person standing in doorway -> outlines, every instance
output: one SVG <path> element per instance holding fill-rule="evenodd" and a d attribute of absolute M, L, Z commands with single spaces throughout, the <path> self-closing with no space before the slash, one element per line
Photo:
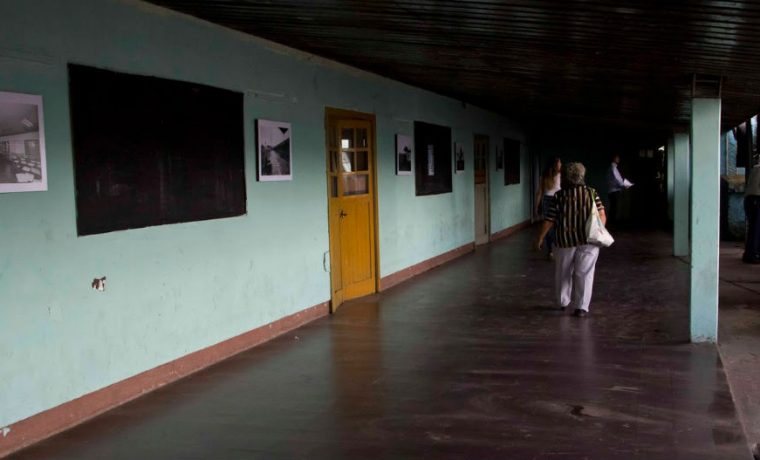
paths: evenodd
<path fill-rule="evenodd" d="M 539 187 L 536 198 L 536 214 L 540 213 L 545 220 L 555 193 L 560 190 L 562 163 L 559 157 L 555 157 L 551 162 L 546 165 L 540 179 Z M 547 251 L 547 256 L 549 260 L 553 260 L 554 236 L 554 229 L 552 228 L 547 234 L 545 238 L 544 245 Z"/>
<path fill-rule="evenodd" d="M 747 221 L 747 230 L 745 248 L 743 259 L 744 263 L 760 264 L 760 222 L 758 222 L 760 215 L 760 162 L 751 169 L 745 189 L 744 207 Z"/>
<path fill-rule="evenodd" d="M 569 306 L 574 307 L 574 316 L 585 317 L 588 313 L 593 289 L 595 266 L 599 252 L 599 247 L 587 243 L 586 222 L 592 212 L 592 206 L 597 206 L 602 223 L 606 222 L 604 207 L 595 190 L 585 185 L 585 167 L 580 163 L 570 163 L 565 170 L 566 187 L 555 194 L 543 225 L 534 245 L 539 251 L 542 247 L 545 236 L 552 228 L 556 226 L 555 269 L 555 294 L 558 307 L 564 311 Z"/>
<path fill-rule="evenodd" d="M 618 218 L 620 196 L 622 191 L 630 186 L 628 181 L 623 177 L 619 171 L 618 166 L 620 162 L 620 156 L 616 153 L 612 159 L 607 178 L 608 186 L 609 211 L 608 216 L 609 216 L 610 224 L 615 224 Z"/>

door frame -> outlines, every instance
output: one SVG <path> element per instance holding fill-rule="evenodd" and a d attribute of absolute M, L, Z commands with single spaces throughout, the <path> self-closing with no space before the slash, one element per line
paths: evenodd
<path fill-rule="evenodd" d="M 490 158 L 490 135 L 475 133 L 473 136 L 473 185 L 474 199 L 477 199 L 477 184 L 475 181 L 475 146 L 479 138 L 486 140 L 485 169 L 485 198 L 486 202 L 484 219 L 487 228 L 486 235 L 487 241 L 483 245 L 491 243 L 491 209 L 490 190 L 491 186 L 490 169 L 491 165 Z M 478 246 L 477 241 L 477 233 L 474 236 L 476 248 Z M 475 223 L 473 221 L 473 228 L 475 227 Z M 476 205 L 474 201 L 472 205 Z"/>
<path fill-rule="evenodd" d="M 331 186 L 329 178 L 330 170 L 330 147 L 329 132 L 331 120 L 361 120 L 370 122 L 369 144 L 373 153 L 370 163 L 372 169 L 369 180 L 369 187 L 372 193 L 370 204 L 373 216 L 371 224 L 374 230 L 371 243 L 374 253 L 374 262 L 375 279 L 374 294 L 380 291 L 380 277 L 379 227 L 377 181 L 378 173 L 378 159 L 376 121 L 376 115 L 374 114 L 326 106 L 324 122 L 325 144 L 325 169 L 328 233 L 330 272 L 330 313 L 334 313 L 343 302 L 342 297 L 337 305 L 333 298 L 333 283 L 332 274 L 334 270 L 332 254 L 332 238 L 330 222 L 330 200 Z"/>

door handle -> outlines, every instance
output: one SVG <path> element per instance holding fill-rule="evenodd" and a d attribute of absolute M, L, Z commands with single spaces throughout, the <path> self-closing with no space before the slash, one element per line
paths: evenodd
<path fill-rule="evenodd" d="M 347 216 L 349 214 L 345 213 L 342 209 L 339 216 L 341 219 Z"/>

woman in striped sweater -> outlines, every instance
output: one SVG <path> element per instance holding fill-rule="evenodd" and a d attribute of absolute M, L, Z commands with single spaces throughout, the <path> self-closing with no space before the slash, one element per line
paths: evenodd
<path fill-rule="evenodd" d="M 595 266 L 599 252 L 599 247 L 587 243 L 585 224 L 592 211 L 591 206 L 597 206 L 602 222 L 606 222 L 606 216 L 601 200 L 594 189 L 585 185 L 585 167 L 580 163 L 570 163 L 565 170 L 566 186 L 555 194 L 544 221 L 539 235 L 534 244 L 539 251 L 546 235 L 551 229 L 555 228 L 555 291 L 558 307 L 564 311 L 569 306 L 573 307 L 575 316 L 584 317 L 588 314 L 593 287 Z"/>

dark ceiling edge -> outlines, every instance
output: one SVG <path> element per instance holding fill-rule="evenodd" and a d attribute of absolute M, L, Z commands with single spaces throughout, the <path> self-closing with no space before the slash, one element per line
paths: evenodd
<path fill-rule="evenodd" d="M 165 16 L 173 16 L 187 20 L 193 21 L 206 27 L 232 34 L 237 37 L 264 46 L 270 51 L 322 66 L 329 69 L 344 71 L 352 76 L 368 78 L 405 86 L 417 90 L 448 99 L 459 104 L 465 104 L 486 112 L 498 115 L 517 127 L 525 128 L 526 124 L 515 118 L 515 114 L 498 111 L 476 101 L 464 100 L 458 97 L 418 86 L 380 73 L 360 68 L 333 58 L 323 56 L 262 37 L 243 32 L 236 29 L 224 26 L 193 15 L 152 3 L 148 0 L 118 0 L 126 4 L 132 4 L 150 13 Z M 252 90 L 246 88 L 240 88 L 241 91 L 247 92 Z M 531 117 L 526 112 L 525 117 Z"/>

